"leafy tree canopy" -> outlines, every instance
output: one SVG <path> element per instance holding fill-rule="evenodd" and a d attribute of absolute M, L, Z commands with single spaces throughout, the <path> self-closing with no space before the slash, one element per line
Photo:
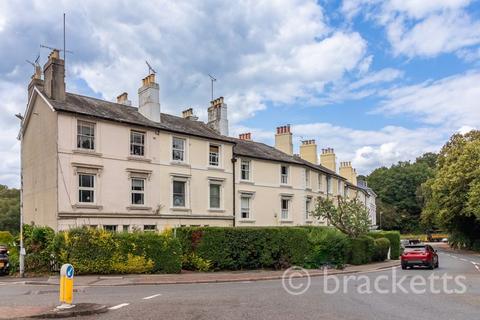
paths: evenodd
<path fill-rule="evenodd" d="M 453 238 L 459 239 L 457 245 L 476 246 L 480 247 L 480 131 L 473 130 L 464 135 L 456 134 L 444 145 L 440 152 L 437 162 L 436 175 L 426 182 L 422 187 L 425 199 L 425 208 L 422 213 L 422 222 L 427 223 L 436 223 L 451 233 Z"/>
<path fill-rule="evenodd" d="M 382 213 L 382 217 L 378 217 L 377 221 L 382 223 L 381 227 L 384 229 L 399 230 L 403 232 L 417 231 L 419 228 L 419 219 L 423 206 L 423 196 L 421 186 L 427 180 L 434 175 L 435 167 L 437 160 L 437 155 L 433 153 L 427 153 L 412 162 L 400 162 L 389 167 L 382 167 L 374 170 L 367 178 L 368 185 L 374 190 L 377 195 L 377 213 Z"/>
<path fill-rule="evenodd" d="M 18 189 L 11 189 L 4 185 L 0 185 L 0 231 L 9 231 L 13 234 L 17 234 L 19 232 L 20 224 L 20 193 Z"/>
<path fill-rule="evenodd" d="M 312 213 L 313 216 L 321 220 L 325 220 L 334 226 L 343 233 L 353 238 L 355 238 L 368 233 L 371 223 L 368 210 L 366 208 L 363 204 L 356 200 L 347 200 L 339 196 L 338 195 L 337 200 L 338 205 L 336 207 L 333 200 L 329 198 L 318 197 L 316 202 L 315 209 Z"/>

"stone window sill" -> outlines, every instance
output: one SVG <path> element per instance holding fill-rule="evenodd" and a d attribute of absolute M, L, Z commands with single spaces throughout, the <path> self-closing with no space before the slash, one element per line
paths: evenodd
<path fill-rule="evenodd" d="M 143 206 L 136 205 L 132 205 L 127 207 L 127 210 L 139 210 L 150 211 L 152 208 L 153 207 Z"/>
<path fill-rule="evenodd" d="M 250 180 L 240 180 L 240 183 L 245 184 L 254 185 L 254 182 Z"/>
<path fill-rule="evenodd" d="M 75 154 L 79 154 L 92 156 L 101 157 L 102 155 L 102 154 L 95 151 L 96 150 L 82 149 L 74 149 L 73 152 Z"/>
<path fill-rule="evenodd" d="M 293 220 L 280 220 L 280 223 L 290 224 L 293 223 Z"/>
<path fill-rule="evenodd" d="M 175 161 L 173 160 L 169 162 L 171 163 L 169 164 L 174 165 L 186 167 L 190 167 L 190 164 L 189 164 L 185 162 L 179 161 Z"/>
<path fill-rule="evenodd" d="M 207 166 L 207 169 L 210 170 L 220 171 L 224 172 L 225 170 L 225 169 L 218 166 L 212 166 L 211 165 Z"/>
<path fill-rule="evenodd" d="M 208 211 L 213 212 L 225 212 L 225 210 L 220 208 L 209 208 Z"/>
<path fill-rule="evenodd" d="M 257 221 L 253 219 L 239 219 L 238 221 L 241 223 L 254 223 Z"/>
<path fill-rule="evenodd" d="M 142 156 L 137 156 L 131 155 L 126 159 L 134 161 L 147 162 L 151 162 L 152 160 Z"/>
<path fill-rule="evenodd" d="M 100 210 L 104 207 L 103 206 L 94 204 L 82 203 L 78 203 L 74 205 L 71 206 L 75 209 L 95 209 Z"/>

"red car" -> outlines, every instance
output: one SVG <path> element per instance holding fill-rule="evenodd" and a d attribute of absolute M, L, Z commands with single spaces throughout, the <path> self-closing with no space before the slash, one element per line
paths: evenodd
<path fill-rule="evenodd" d="M 404 250 L 401 256 L 401 265 L 404 270 L 408 267 L 419 266 L 424 266 L 430 269 L 439 268 L 439 262 L 437 252 L 430 245 L 420 244 L 416 244 L 414 245 L 409 245 L 405 246 Z"/>

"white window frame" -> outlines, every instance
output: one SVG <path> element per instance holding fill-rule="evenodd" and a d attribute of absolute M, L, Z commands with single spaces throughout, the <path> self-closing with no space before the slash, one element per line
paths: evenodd
<path fill-rule="evenodd" d="M 289 180 L 290 168 L 288 165 L 281 165 L 280 168 L 280 184 L 283 185 L 287 185 L 289 184 Z M 285 168 L 286 168 L 286 174 L 282 173 L 282 169 Z"/>
<path fill-rule="evenodd" d="M 306 168 L 305 171 L 305 188 L 307 189 L 311 189 L 310 172 L 310 170 Z"/>
<path fill-rule="evenodd" d="M 130 189 L 131 201 L 130 201 L 132 206 L 145 206 L 146 202 L 146 180 L 145 178 L 135 177 L 131 177 L 130 180 Z M 143 182 L 143 190 L 133 190 L 133 182 L 134 180 L 138 180 Z M 143 203 L 141 204 L 137 204 L 133 202 L 133 195 L 135 194 L 142 194 L 143 196 Z"/>
<path fill-rule="evenodd" d="M 172 136 L 171 143 L 171 161 L 175 162 L 184 163 L 186 162 L 187 156 L 187 139 L 185 138 L 180 137 L 176 136 Z M 174 141 L 176 140 L 181 140 L 183 143 L 183 149 L 174 148 Z M 174 151 L 182 152 L 182 160 L 174 159 Z"/>
<path fill-rule="evenodd" d="M 157 232 L 157 225 L 155 224 L 144 224 L 142 227 L 143 232 Z M 154 229 L 149 229 L 145 230 L 146 225 L 147 226 L 154 226 Z"/>
<path fill-rule="evenodd" d="M 79 119 L 77 119 L 77 123 L 76 142 L 76 148 L 82 150 L 95 151 L 96 149 L 96 123 L 83 120 Z M 90 139 L 92 139 L 93 148 L 84 148 L 81 146 L 79 146 L 79 137 L 81 136 Z M 79 131 L 81 125 L 87 126 L 91 126 L 91 128 L 93 132 L 93 136 L 89 136 L 84 134 L 81 134 Z"/>
<path fill-rule="evenodd" d="M 319 173 L 318 174 L 318 178 L 317 176 L 318 182 L 318 190 L 319 192 L 323 192 L 323 174 Z"/>
<path fill-rule="evenodd" d="M 248 193 L 241 193 L 240 198 L 240 219 L 243 220 L 253 220 L 252 209 L 252 205 L 253 195 Z M 241 200 L 245 199 L 243 198 L 248 199 L 248 208 L 244 208 L 243 205 L 243 201 Z M 246 210 L 247 214 L 247 217 L 243 217 L 244 210 Z"/>
<path fill-rule="evenodd" d="M 252 160 L 248 159 L 241 159 L 240 164 L 240 180 L 243 181 L 252 181 Z M 248 179 L 243 179 L 243 171 L 244 173 L 243 167 L 243 163 L 247 163 L 248 165 L 248 170 L 246 171 L 248 175 Z"/>
<path fill-rule="evenodd" d="M 289 221 L 290 219 L 291 203 L 292 199 L 289 197 L 282 197 L 281 200 L 281 207 L 280 205 L 281 213 L 280 220 L 285 221 Z M 285 210 L 283 207 L 284 201 L 287 201 L 287 207 Z M 286 212 L 286 216 L 285 214 Z"/>
<path fill-rule="evenodd" d="M 209 196 L 208 200 L 209 206 L 209 210 L 215 211 L 216 210 L 223 210 L 223 183 L 220 181 L 212 180 L 210 181 L 209 182 L 209 187 L 208 192 Z M 219 190 L 219 207 L 212 207 L 211 198 L 211 186 L 214 185 L 218 186 Z"/>
<path fill-rule="evenodd" d="M 216 168 L 221 168 L 222 158 L 222 146 L 218 144 L 210 143 L 208 145 L 208 166 Z M 217 159 L 216 165 L 213 161 L 212 163 L 212 154 L 210 150 L 211 147 L 217 147 L 218 149 L 217 157 L 216 161 Z"/>
<path fill-rule="evenodd" d="M 78 173 L 78 180 L 77 185 L 78 191 L 77 195 L 78 197 L 77 202 L 80 204 L 92 204 L 92 205 L 96 204 L 97 200 L 96 188 L 97 182 L 97 175 L 92 173 Z M 93 178 L 93 187 L 86 187 L 80 186 L 81 178 L 81 176 L 92 176 Z M 91 202 L 82 202 L 81 199 L 80 192 L 83 191 L 93 191 L 93 201 Z"/>
<path fill-rule="evenodd" d="M 141 131 L 137 130 L 130 130 L 130 156 L 137 157 L 145 157 L 146 155 L 146 132 Z M 142 135 L 143 139 L 143 144 L 137 143 L 136 144 L 133 140 L 133 137 L 135 134 Z M 134 147 L 136 146 L 141 147 L 143 152 L 141 153 L 143 154 L 135 154 L 134 151 Z"/>
<path fill-rule="evenodd" d="M 177 176 L 172 176 L 171 184 L 170 191 L 171 189 L 170 199 L 171 209 L 174 210 L 188 210 L 190 207 L 189 194 L 189 177 Z M 175 206 L 174 203 L 174 182 L 183 182 L 184 184 L 184 206 Z"/>
<path fill-rule="evenodd" d="M 326 182 L 327 184 L 327 194 L 333 194 L 333 178 L 331 176 L 327 176 Z"/>
<path fill-rule="evenodd" d="M 104 225 L 102 226 L 103 230 L 111 232 L 118 232 L 118 225 Z M 107 227 L 112 227 L 113 230 L 107 230 L 106 226 Z"/>
<path fill-rule="evenodd" d="M 305 207 L 304 218 L 306 222 L 311 222 L 312 220 L 310 211 L 311 211 L 312 198 L 310 197 L 306 197 L 305 200 Z"/>

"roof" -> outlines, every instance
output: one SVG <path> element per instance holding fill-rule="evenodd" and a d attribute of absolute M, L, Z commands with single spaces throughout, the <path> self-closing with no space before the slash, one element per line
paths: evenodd
<path fill-rule="evenodd" d="M 44 96 L 50 103 L 55 110 L 60 111 L 90 116 L 107 120 L 125 123 L 174 132 L 197 136 L 221 141 L 232 142 L 229 138 L 219 134 L 203 122 L 186 119 L 168 114 L 162 113 L 160 123 L 152 121 L 148 119 L 138 112 L 138 108 L 103 100 L 71 93 L 66 93 L 66 99 L 63 103 Z"/>
<path fill-rule="evenodd" d="M 323 166 L 314 164 L 303 159 L 297 156 L 292 156 L 285 153 L 273 147 L 266 144 L 249 140 L 243 140 L 235 138 L 230 139 L 235 142 L 234 149 L 234 154 L 241 156 L 251 157 L 254 158 L 279 162 L 283 162 L 292 164 L 303 165 L 309 167 L 314 170 L 321 171 L 327 174 L 336 176 L 344 179 L 335 172 L 326 168 Z"/>
<path fill-rule="evenodd" d="M 186 119 L 168 114 L 161 113 L 161 122 L 155 122 L 148 119 L 138 112 L 138 108 L 99 99 L 66 92 L 66 101 L 62 102 L 49 98 L 45 95 L 42 95 L 56 111 L 72 113 L 113 121 L 173 132 L 228 142 L 234 144 L 234 154 L 254 158 L 294 164 L 306 166 L 318 171 L 344 179 L 334 171 L 320 165 L 314 164 L 296 156 L 289 155 L 271 146 L 258 142 L 223 136 L 218 133 L 203 122 Z"/>

